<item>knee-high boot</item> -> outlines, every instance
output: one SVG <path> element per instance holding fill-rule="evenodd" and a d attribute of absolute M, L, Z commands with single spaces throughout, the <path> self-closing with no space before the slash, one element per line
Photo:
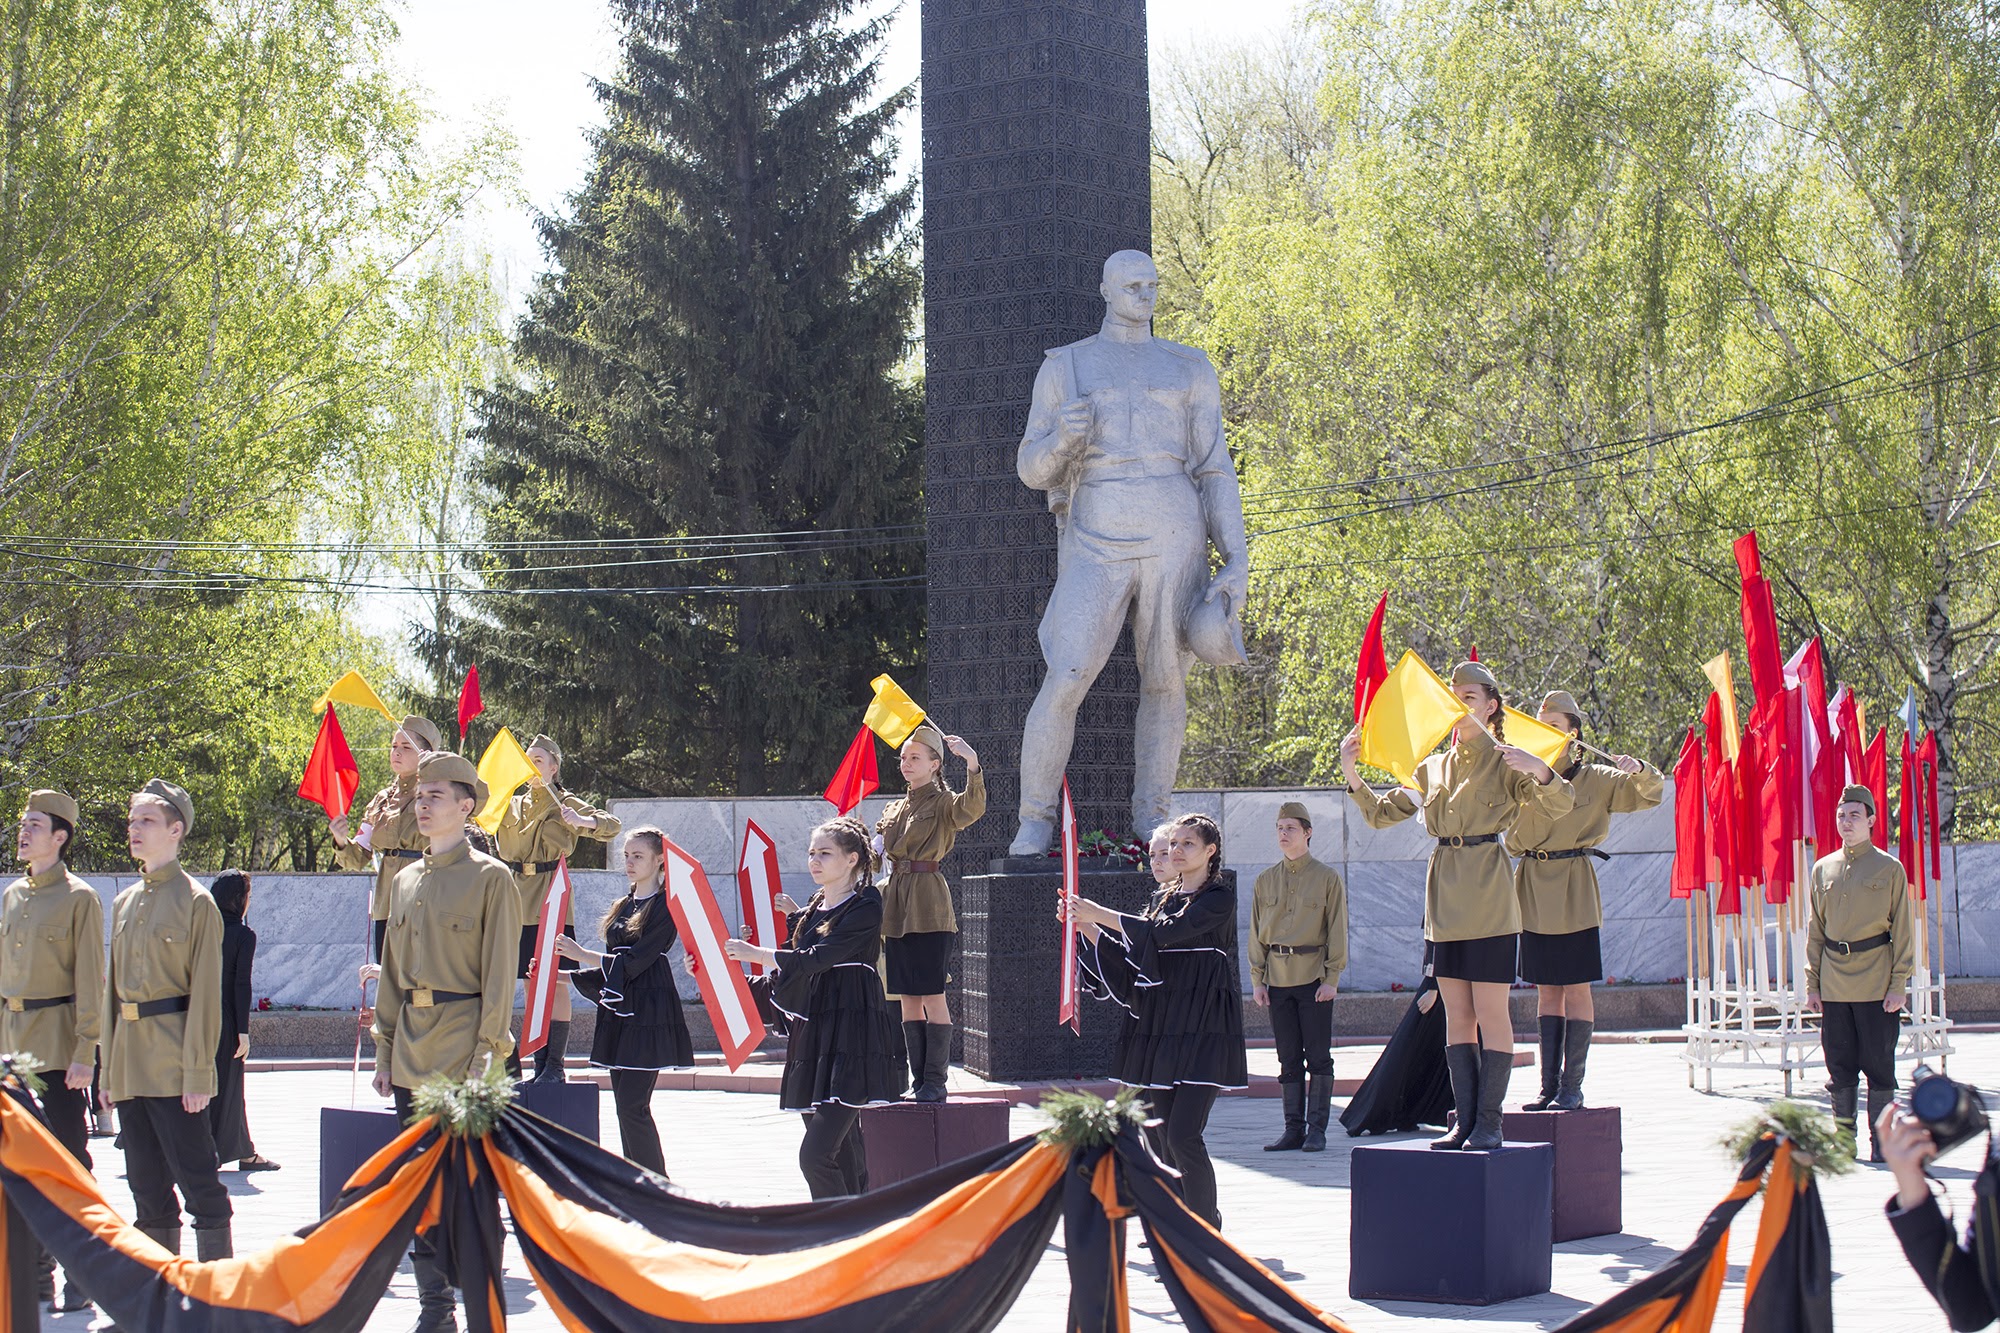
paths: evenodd
<path fill-rule="evenodd" d="M 1437 1150 L 1460 1150 L 1472 1132 L 1478 1103 L 1480 1075 L 1480 1047 L 1473 1043 L 1447 1045 L 1445 1053 L 1456 1115 L 1455 1124 L 1446 1134 L 1432 1141 L 1430 1147 Z"/>
<path fill-rule="evenodd" d="M 1563 1015 L 1540 1015 L 1540 1059 L 1541 1085 L 1539 1097 L 1523 1105 L 1521 1109 L 1527 1111 L 1547 1110 L 1558 1094 L 1563 1066 L 1565 1019 Z"/>
<path fill-rule="evenodd" d="M 195 1227 L 194 1232 L 198 1260 L 204 1262 L 212 1260 L 233 1257 L 233 1237 L 231 1225 L 226 1222 L 219 1226 Z"/>
<path fill-rule="evenodd" d="M 1859 1089 L 1854 1086 L 1829 1088 L 1831 1108 L 1837 1131 L 1845 1137 L 1850 1146 L 1856 1145 L 1856 1109 Z"/>
<path fill-rule="evenodd" d="M 1562 1075 L 1558 1094 L 1549 1104 L 1549 1109 L 1565 1111 L 1582 1109 L 1585 1104 L 1582 1089 L 1595 1022 L 1584 1020 L 1568 1020 L 1565 1035 Z"/>
<path fill-rule="evenodd" d="M 1513 1063 L 1512 1051 L 1481 1050 L 1480 1082 L 1476 1125 L 1463 1146 L 1466 1151 L 1499 1149 L 1503 1141 L 1503 1102 Z"/>
<path fill-rule="evenodd" d="M 411 1333 L 456 1333 L 455 1300 L 453 1289 L 444 1271 L 434 1257 L 419 1257 L 413 1253 L 411 1259 L 419 1297 L 419 1317 Z"/>
<path fill-rule="evenodd" d="M 569 1020 L 551 1020 L 546 1042 L 536 1054 L 533 1081 L 539 1083 L 560 1083 L 566 1081 L 565 1070 L 566 1051 L 570 1025 Z"/>
<path fill-rule="evenodd" d="M 1325 1150 L 1325 1138 L 1333 1089 L 1333 1078 L 1331 1074 L 1315 1074 L 1310 1077 L 1307 1099 L 1306 1130 L 1302 1150 L 1306 1152 L 1320 1152 Z"/>
<path fill-rule="evenodd" d="M 1870 1154 L 1868 1160 L 1872 1163 L 1881 1163 L 1885 1161 L 1876 1127 L 1885 1108 L 1893 1101 L 1895 1094 L 1893 1089 L 1879 1089 L 1871 1085 L 1867 1090 L 1866 1102 L 1870 1141 Z"/>
<path fill-rule="evenodd" d="M 921 1082 L 913 1093 L 914 1100 L 921 1102 L 941 1102 L 947 1099 L 947 1085 L 952 1033 L 952 1025 L 948 1023 L 932 1023 L 926 1022 L 925 1053 Z"/>
<path fill-rule="evenodd" d="M 905 1100 L 915 1100 L 921 1088 L 925 1065 L 928 1024 L 924 1020 L 906 1021 L 902 1023 L 908 1061 L 910 1068 L 910 1090 L 905 1096 Z"/>

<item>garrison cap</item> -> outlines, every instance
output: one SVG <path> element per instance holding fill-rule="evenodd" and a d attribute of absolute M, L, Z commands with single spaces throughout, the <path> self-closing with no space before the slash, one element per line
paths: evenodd
<path fill-rule="evenodd" d="M 1312 829 L 1312 821 L 1306 806 L 1300 801 L 1286 801 L 1279 807 L 1277 819 L 1294 819 L 1308 830 Z"/>
<path fill-rule="evenodd" d="M 1839 799 L 1839 804 L 1855 803 L 1864 806 L 1872 818 L 1878 815 L 1874 794 L 1870 788 L 1862 784 L 1850 784 L 1843 789 Z"/>
<path fill-rule="evenodd" d="M 1497 692 L 1500 688 L 1497 679 L 1484 663 L 1476 661 L 1467 661 L 1459 664 L 1453 669 L 1450 682 L 1453 687 L 1470 684 L 1481 684 Z"/>
<path fill-rule="evenodd" d="M 161 800 L 173 809 L 177 818 L 184 825 L 184 836 L 192 832 L 194 810 L 191 798 L 185 789 L 155 777 L 146 783 L 134 796 L 147 796 Z"/>
<path fill-rule="evenodd" d="M 548 735 L 537 733 L 524 749 L 540 749 L 551 755 L 560 763 L 563 758 L 562 751 L 556 742 Z"/>
<path fill-rule="evenodd" d="M 947 752 L 941 731 L 927 720 L 917 725 L 905 740 L 905 745 L 912 741 L 920 743 L 929 748 L 938 759 L 942 760 Z"/>
<path fill-rule="evenodd" d="M 30 812 L 37 812 L 61 819 L 75 827 L 79 822 L 79 808 L 77 802 L 68 794 L 50 789 L 38 789 L 30 792 L 25 809 Z"/>
<path fill-rule="evenodd" d="M 1546 695 L 1540 706 L 1540 711 L 1562 713 L 1575 717 L 1580 724 L 1585 720 L 1585 716 L 1570 692 L 1563 690 L 1555 690 Z"/>
<path fill-rule="evenodd" d="M 439 728 L 426 718 L 414 715 L 404 717 L 398 727 L 399 731 L 406 733 L 418 744 L 418 748 L 423 751 L 439 751 L 445 748 Z"/>
<path fill-rule="evenodd" d="M 479 775 L 476 765 L 468 758 L 449 751 L 440 750 L 425 753 L 419 762 L 417 777 L 419 782 L 450 782 L 461 783 L 471 788 L 478 803 L 483 807 L 489 799 L 489 786 Z"/>

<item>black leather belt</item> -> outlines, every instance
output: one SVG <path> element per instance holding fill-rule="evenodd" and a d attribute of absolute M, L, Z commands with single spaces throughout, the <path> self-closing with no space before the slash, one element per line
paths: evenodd
<path fill-rule="evenodd" d="M 1845 956 L 1860 952 L 1866 952 L 1890 943 L 1891 939 L 1890 933 L 1884 932 L 1865 939 L 1851 942 L 1834 940 L 1825 941 L 1826 948 L 1836 951 Z"/>
<path fill-rule="evenodd" d="M 16 1013 L 40 1010 L 74 1003 L 76 997 L 72 994 L 63 996 L 27 999 L 16 997 L 7 997 L 4 1004 L 7 1011 Z"/>
<path fill-rule="evenodd" d="M 481 993 L 452 992 L 427 988 L 414 988 L 406 994 L 409 1005 L 418 1008 L 434 1007 L 437 1003 L 482 999 Z"/>
<path fill-rule="evenodd" d="M 1456 848 L 1496 843 L 1499 839 L 1499 835 L 1490 833 L 1483 835 L 1458 835 L 1437 838 L 1438 847 Z"/>
<path fill-rule="evenodd" d="M 512 871 L 518 874 L 532 875 L 553 872 L 558 869 L 560 861 L 524 862 L 507 861 L 503 863 Z"/>
<path fill-rule="evenodd" d="M 120 1018 L 127 1021 L 177 1012 L 187 1012 L 190 1007 L 190 996 L 183 995 L 141 1002 L 119 1001 Z"/>
<path fill-rule="evenodd" d="M 941 872 L 941 862 L 935 861 L 910 861 L 896 863 L 894 869 L 919 874 L 932 874 Z"/>
<path fill-rule="evenodd" d="M 402 849 L 383 849 L 380 854 L 386 859 L 421 859 L 423 852 L 412 849 Z"/>
<path fill-rule="evenodd" d="M 1320 945 L 1310 946 L 1301 946 L 1274 944 L 1267 946 L 1267 953 L 1283 955 L 1315 955 L 1324 952 L 1324 946 Z"/>
<path fill-rule="evenodd" d="M 1587 856 L 1593 856 L 1606 861 L 1612 858 L 1610 854 L 1593 847 L 1585 848 L 1582 847 L 1555 851 L 1531 850 L 1524 853 L 1527 857 L 1541 861 L 1575 859 Z"/>

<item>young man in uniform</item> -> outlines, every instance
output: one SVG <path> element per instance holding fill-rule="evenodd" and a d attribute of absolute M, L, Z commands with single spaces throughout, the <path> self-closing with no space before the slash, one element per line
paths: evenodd
<path fill-rule="evenodd" d="M 1873 845 L 1872 830 L 1877 814 L 1873 793 L 1864 784 L 1846 786 L 1835 813 L 1843 848 L 1815 863 L 1810 876 L 1810 913 L 1806 955 L 1807 1008 L 1821 1014 L 1822 1050 L 1828 1070 L 1833 1117 L 1847 1135 L 1855 1135 L 1858 1075 L 1867 1074 L 1870 1131 L 1896 1092 L 1894 1057 L 1908 981 L 1914 965 L 1914 936 L 1907 879 L 1899 860 Z M 1883 1162 L 1880 1142 L 1871 1142 L 1871 1161 Z"/>
<path fill-rule="evenodd" d="M 41 1103 L 55 1137 L 86 1169 L 90 1169 L 88 1108 L 104 995 L 103 913 L 97 891 L 68 871 L 65 859 L 74 837 L 79 811 L 73 798 L 56 790 L 31 791 L 17 830 L 17 853 L 30 873 L 8 885 L 0 902 L 0 1050 L 29 1054 L 39 1060 L 45 1086 Z M 44 1250 L 39 1257 L 37 1295 L 60 1312 L 85 1309 L 90 1301 L 68 1282 L 62 1301 L 54 1301 L 52 1261 Z"/>
<path fill-rule="evenodd" d="M 1332 1011 L 1338 979 L 1347 963 L 1348 933 L 1344 883 L 1336 871 L 1310 855 L 1311 819 L 1304 804 L 1294 801 L 1282 804 L 1275 828 L 1284 860 L 1260 873 L 1255 882 L 1249 954 L 1254 1003 L 1269 1007 L 1279 1060 L 1286 1130 L 1266 1151 L 1323 1151 L 1333 1085 Z"/>
<path fill-rule="evenodd" d="M 413 1115 L 413 1091 L 430 1077 L 461 1079 L 481 1074 L 493 1060 L 504 1061 L 513 1046 L 509 1030 L 520 925 L 520 897 L 507 866 L 467 845 L 464 828 L 489 794 L 471 759 L 446 752 L 425 753 L 416 771 L 415 818 L 429 845 L 425 855 L 396 876 L 384 945 L 374 1033 L 376 1048 L 375 1091 L 393 1099 L 400 1118 Z M 427 1234 L 418 1234 L 410 1251 L 421 1303 L 416 1333 L 448 1333 L 456 1328 L 454 1293 Z"/>
<path fill-rule="evenodd" d="M 185 789 L 155 778 L 133 795 L 128 816 L 128 847 L 143 872 L 140 882 L 122 891 L 114 903 L 112 939 L 104 993 L 102 1099 L 117 1106 L 137 1227 L 175 1255 L 181 1241 L 179 1190 L 194 1228 L 198 1258 L 203 1261 L 232 1256 L 231 1201 L 219 1178 L 219 1163 L 206 1108 L 218 1088 L 215 1055 L 221 1031 L 221 916 L 212 898 L 180 867 L 180 849 L 193 824 L 193 805 Z"/>

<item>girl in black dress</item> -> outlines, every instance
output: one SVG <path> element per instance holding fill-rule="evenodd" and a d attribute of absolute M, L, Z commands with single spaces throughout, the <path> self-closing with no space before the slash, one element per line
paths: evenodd
<path fill-rule="evenodd" d="M 693 1065 L 692 1043 L 667 955 L 677 939 L 677 930 L 664 893 L 664 835 L 658 828 L 642 827 L 628 833 L 622 854 L 629 892 L 613 904 L 602 923 L 606 952 L 588 950 L 571 936 L 557 935 L 557 953 L 584 966 L 569 975 L 576 988 L 599 1007 L 589 1063 L 608 1070 L 625 1158 L 665 1176 L 663 1150 L 650 1105 L 659 1070 Z"/>
<path fill-rule="evenodd" d="M 1125 915 L 1080 896 L 1074 903 L 1074 920 L 1086 938 L 1081 958 L 1084 987 L 1094 996 L 1115 1001 L 1125 1011 L 1114 1059 L 1114 1079 L 1144 1091 L 1156 1122 L 1155 1153 L 1180 1173 L 1182 1198 L 1191 1211 L 1220 1228 L 1214 1171 L 1204 1141 L 1205 1127 L 1219 1090 L 1248 1086 L 1239 979 L 1233 959 L 1237 917 L 1235 889 L 1223 879 L 1220 828 L 1207 816 L 1189 813 L 1169 826 L 1169 855 L 1176 878 L 1157 892 L 1142 915 Z"/>
<path fill-rule="evenodd" d="M 800 1165 L 814 1200 L 863 1193 L 867 1188 L 867 1168 L 858 1124 L 861 1107 L 895 1101 L 909 1085 L 902 1039 L 886 1003 L 875 963 L 881 951 L 882 896 L 871 880 L 876 867 L 869 830 L 857 818 L 841 817 L 815 828 L 808 849 L 808 868 L 818 890 L 792 922 L 791 947 L 772 951 L 732 938 L 724 946 L 730 958 L 776 969 L 771 982 L 771 1001 L 789 1020 L 788 1044 L 780 1091 L 780 1108 L 805 1112 L 805 1131 L 799 1154 Z"/>
<path fill-rule="evenodd" d="M 249 1134 L 244 1093 L 244 1075 L 249 1046 L 248 1026 L 253 994 L 252 973 L 257 934 L 244 922 L 252 887 L 248 873 L 231 868 L 218 874 L 210 890 L 223 919 L 222 956 L 222 1021 L 217 1050 L 218 1092 L 208 1105 L 211 1128 L 221 1163 L 236 1162 L 244 1172 L 276 1170 L 279 1164 L 257 1153 Z"/>
<path fill-rule="evenodd" d="M 1443 1125 L 1452 1107 L 1451 1087 L 1444 1056 L 1446 1024 L 1433 971 L 1431 945 L 1425 944 L 1423 982 L 1376 1063 L 1339 1118 L 1349 1136 L 1413 1131 L 1426 1124 Z"/>

